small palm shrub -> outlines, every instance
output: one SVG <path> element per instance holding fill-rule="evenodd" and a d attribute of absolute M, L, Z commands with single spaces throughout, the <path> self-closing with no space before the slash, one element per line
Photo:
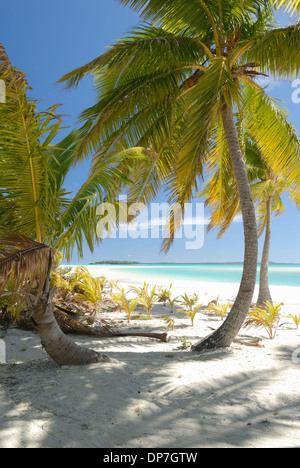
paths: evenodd
<path fill-rule="evenodd" d="M 162 317 L 167 324 L 169 328 L 172 328 L 170 329 L 174 330 L 175 322 L 175 318 L 173 317 L 168 316 L 164 316 Z"/>
<path fill-rule="evenodd" d="M 167 302 L 169 302 L 171 309 L 171 313 L 173 313 L 174 307 L 174 306 L 178 301 L 179 303 L 178 296 L 174 297 L 173 298 L 171 294 L 172 282 L 169 287 L 169 289 L 161 289 L 158 295 L 158 302 L 163 302 L 165 306 L 166 301 Z"/>
<path fill-rule="evenodd" d="M 138 303 L 138 299 L 136 298 L 134 299 L 122 299 L 121 301 L 121 305 L 123 309 L 127 316 L 128 323 L 130 323 L 131 319 L 131 314 L 137 307 Z"/>
<path fill-rule="evenodd" d="M 193 296 L 188 296 L 186 293 L 180 297 L 182 297 L 181 305 L 185 306 L 181 309 L 179 309 L 175 312 L 182 312 L 190 318 L 192 326 L 194 325 L 194 321 L 196 314 L 199 310 L 203 308 L 203 304 L 197 304 L 198 300 L 198 295 L 194 294 Z"/>
<path fill-rule="evenodd" d="M 215 303 L 214 304 L 210 304 L 209 309 L 210 312 L 214 313 L 214 315 L 216 315 L 220 316 L 223 321 L 224 317 L 228 311 L 229 307 L 230 307 L 230 303 L 223 304 L 219 304 Z"/>
<path fill-rule="evenodd" d="M 169 298 L 169 302 L 171 309 L 171 313 L 173 313 L 174 309 L 174 305 L 179 302 L 178 295 L 177 297 L 171 298 Z"/>
<path fill-rule="evenodd" d="M 245 326 L 253 326 L 257 328 L 265 328 L 268 334 L 270 339 L 272 339 L 275 337 L 280 318 L 281 304 L 273 304 L 268 301 L 264 303 L 264 305 L 259 307 L 255 307 L 254 309 L 249 311 L 248 316 L 245 323 Z"/>
<path fill-rule="evenodd" d="M 103 285 L 103 278 L 94 278 L 84 277 L 80 283 L 79 288 L 79 292 L 76 293 L 76 296 L 84 301 L 87 301 L 96 306 L 100 304 L 101 300 L 102 291 Z"/>
<path fill-rule="evenodd" d="M 218 304 L 219 299 L 219 295 L 216 299 L 210 301 L 208 305 L 208 310 L 210 311 L 213 306 Z"/>
<path fill-rule="evenodd" d="M 191 323 L 193 327 L 194 323 L 194 320 L 197 312 L 203 307 L 202 304 L 196 306 L 192 309 L 179 309 L 175 312 L 182 312 L 186 315 L 191 319 Z"/>
<path fill-rule="evenodd" d="M 116 292 L 112 292 L 111 291 L 110 296 L 112 299 L 117 305 L 118 306 L 117 309 L 121 310 L 122 308 L 122 301 L 127 299 L 125 288 L 120 286 L 117 286 L 118 291 Z"/>
<path fill-rule="evenodd" d="M 56 287 L 59 293 L 59 297 L 67 303 L 72 303 L 75 307 L 75 303 L 79 303 L 86 304 L 90 310 L 90 316 L 94 316 L 97 312 L 102 301 L 103 288 L 106 281 L 105 277 L 93 277 L 85 267 L 78 267 L 71 273 L 73 274 L 67 276 L 61 275 L 59 271 L 52 272 L 52 287 Z"/>
<path fill-rule="evenodd" d="M 123 287 L 118 287 L 119 291 L 115 293 L 112 293 L 111 295 L 114 301 L 118 304 L 119 308 L 125 312 L 127 316 L 128 323 L 130 323 L 131 319 L 131 315 L 137 307 L 139 303 L 139 299 L 137 298 L 132 299 L 128 299 L 126 295 L 125 288 Z"/>
<path fill-rule="evenodd" d="M 136 286 L 130 286 L 130 290 L 128 291 L 134 292 L 138 297 L 143 298 L 147 295 L 149 286 L 149 284 L 145 282 L 144 281 L 143 286 L 140 287 Z"/>
<path fill-rule="evenodd" d="M 144 307 L 148 315 L 149 318 L 151 314 L 151 310 L 157 300 L 158 294 L 157 296 L 156 290 L 156 286 L 154 286 L 151 291 L 148 292 L 148 288 L 145 292 L 144 291 L 142 296 L 138 296 L 138 303 Z"/>
<path fill-rule="evenodd" d="M 139 287 L 134 286 L 130 286 L 130 291 L 135 293 L 138 300 L 138 305 L 142 307 L 146 310 L 149 318 L 150 316 L 152 307 L 158 299 L 159 295 L 159 292 L 157 292 L 157 287 L 155 284 L 150 292 L 149 290 L 149 283 L 144 282 L 143 286 Z"/>
<path fill-rule="evenodd" d="M 165 306 L 169 298 L 169 291 L 166 289 L 161 288 L 159 291 L 157 299 L 161 304 L 161 301 L 164 305 Z"/>
<path fill-rule="evenodd" d="M 198 300 L 198 296 L 195 292 L 193 295 L 194 296 L 188 296 L 186 293 L 180 297 L 183 299 L 180 301 L 183 306 L 187 308 L 191 308 L 191 309 L 197 304 Z"/>
<path fill-rule="evenodd" d="M 290 314 L 284 317 L 287 318 L 291 318 L 293 321 L 296 327 L 296 329 L 298 329 L 300 324 L 300 314 L 296 315 L 298 314 Z"/>

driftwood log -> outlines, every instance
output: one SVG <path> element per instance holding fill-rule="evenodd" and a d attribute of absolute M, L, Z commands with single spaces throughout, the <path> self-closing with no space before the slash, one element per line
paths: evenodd
<path fill-rule="evenodd" d="M 62 331 L 67 334 L 85 335 L 102 338 L 121 337 L 146 337 L 160 340 L 164 342 L 168 341 L 167 333 L 153 333 L 133 332 L 123 333 L 111 327 L 110 325 L 103 322 L 98 326 L 93 327 L 86 324 L 75 318 L 76 314 L 61 307 L 55 305 L 54 316 Z M 19 328 L 30 330 L 35 330 L 36 326 L 31 317 L 23 315 L 18 318 L 16 323 Z"/>

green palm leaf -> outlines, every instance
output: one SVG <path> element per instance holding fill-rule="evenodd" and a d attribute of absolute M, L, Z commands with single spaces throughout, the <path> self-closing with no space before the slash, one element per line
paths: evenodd
<path fill-rule="evenodd" d="M 277 8 L 285 7 L 285 11 L 293 13 L 296 12 L 300 13 L 300 4 L 299 0 L 273 0 L 272 4 L 273 3 Z"/>
<path fill-rule="evenodd" d="M 267 31 L 263 31 L 244 44 L 247 51 L 246 58 L 249 62 L 256 62 L 262 72 L 277 78 L 286 79 L 293 79 L 298 76 L 300 69 L 300 26 L 299 23 L 289 26 L 285 28 L 273 28 Z"/>

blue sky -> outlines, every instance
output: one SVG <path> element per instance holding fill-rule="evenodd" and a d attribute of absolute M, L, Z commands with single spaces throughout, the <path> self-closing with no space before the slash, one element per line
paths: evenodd
<path fill-rule="evenodd" d="M 33 88 L 32 95 L 40 101 L 39 108 L 44 109 L 56 103 L 61 103 L 60 113 L 64 115 L 64 123 L 71 128 L 75 125 L 77 116 L 81 111 L 94 103 L 94 95 L 91 77 L 85 77 L 78 89 L 67 92 L 63 91 L 62 86 L 55 84 L 62 75 L 100 55 L 109 45 L 138 23 L 139 17 L 128 9 L 121 6 L 113 0 L 53 0 L 46 2 L 39 0 L 16 0 L 12 2 L 5 2 L 1 9 L 1 16 L 6 19 L 1 25 L 1 40 L 13 64 L 28 74 L 28 81 Z M 217 232 L 204 233 L 203 246 L 197 249 L 187 249 L 187 238 L 176 239 L 168 254 L 160 253 L 161 238 L 152 239 L 148 231 L 148 238 L 105 239 L 92 255 L 86 248 L 82 264 L 100 260 L 134 260 L 142 262 L 226 262 L 243 260 L 243 231 L 241 222 L 236 222 L 229 229 L 222 239 L 217 241 Z M 288 263 L 300 263 L 299 235 L 300 231 L 300 212 L 286 198 L 286 212 L 280 217 L 273 221 L 272 245 L 270 259 L 275 262 Z M 295 90 L 290 82 L 277 82 L 272 84 L 269 94 L 283 101 L 290 113 L 290 120 L 300 132 L 300 103 L 292 102 L 292 95 Z M 71 172 L 66 183 L 67 190 L 74 191 L 83 183 L 88 173 L 89 164 L 86 162 Z M 279 19 L 285 24 L 290 20 L 287 16 L 280 15 Z M 71 262 L 78 263 L 78 257 L 75 253 Z M 158 201 L 166 201 L 162 194 Z M 209 217 L 209 212 L 205 211 L 205 219 Z M 262 239 L 260 245 L 260 254 L 262 247 Z"/>

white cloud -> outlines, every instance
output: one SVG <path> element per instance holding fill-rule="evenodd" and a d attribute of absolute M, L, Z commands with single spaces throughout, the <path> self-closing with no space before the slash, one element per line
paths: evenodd
<path fill-rule="evenodd" d="M 151 219 L 145 219 L 139 220 L 139 218 L 129 224 L 125 223 L 120 224 L 119 229 L 121 231 L 135 231 L 137 228 L 139 231 L 150 230 L 160 228 L 162 229 L 166 227 L 167 219 L 166 217 L 158 217 Z M 208 225 L 210 221 L 210 217 L 186 217 L 182 223 L 182 227 L 187 226 L 203 226 Z M 233 221 L 234 223 L 238 223 L 242 222 L 242 214 L 237 214 Z"/>

